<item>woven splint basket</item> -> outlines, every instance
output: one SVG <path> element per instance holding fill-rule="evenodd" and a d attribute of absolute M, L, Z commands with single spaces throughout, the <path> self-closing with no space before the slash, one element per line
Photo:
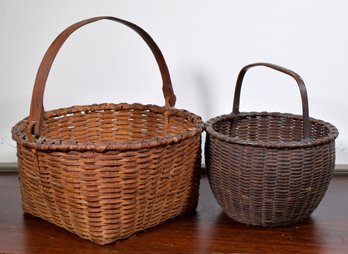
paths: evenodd
<path fill-rule="evenodd" d="M 12 130 L 13 139 L 17 142 L 19 170 L 23 208 L 25 212 L 44 219 L 84 238 L 100 244 L 106 244 L 129 236 L 134 233 L 156 225 L 190 210 L 194 210 L 197 206 L 201 155 L 201 133 L 204 127 L 201 118 L 187 111 L 174 108 L 175 99 L 167 67 L 161 52 L 153 40 L 144 30 L 132 23 L 113 17 L 96 17 L 76 23 L 62 32 L 51 45 L 44 56 L 37 74 L 32 98 L 30 115 L 15 125 Z M 46 82 L 50 68 L 56 55 L 66 39 L 81 26 L 103 19 L 119 22 L 131 28 L 140 35 L 151 49 L 157 61 L 163 80 L 163 91 L 165 99 L 165 106 L 134 104 L 107 104 L 76 106 L 48 111 L 44 111 L 43 98 Z"/>
<path fill-rule="evenodd" d="M 207 138 L 205 154 L 206 162 L 211 188 L 218 202 L 228 216 L 239 222 L 251 225 L 264 226 L 284 226 L 296 223 L 310 216 L 322 199 L 327 189 L 332 176 L 335 163 L 335 139 L 338 135 L 337 129 L 332 125 L 317 119 L 309 118 L 306 88 L 300 76 L 292 71 L 279 66 L 265 63 L 259 63 L 246 66 L 242 69 L 238 77 L 235 90 L 233 110 L 232 114 L 219 116 L 211 119 L 206 123 Z M 303 115 L 261 112 L 239 113 L 239 104 L 242 81 L 247 70 L 255 66 L 266 66 L 287 74 L 296 80 L 300 89 L 303 108 Z"/>

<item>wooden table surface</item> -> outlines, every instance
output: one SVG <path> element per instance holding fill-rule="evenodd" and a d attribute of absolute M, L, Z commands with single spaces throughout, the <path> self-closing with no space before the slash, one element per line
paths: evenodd
<path fill-rule="evenodd" d="M 0 173 L 0 253 L 136 253 L 331 253 L 348 253 L 348 176 L 337 176 L 333 178 L 328 191 L 322 202 L 310 218 L 294 226 L 283 228 L 263 228 L 247 226 L 237 223 L 230 219 L 224 214 L 212 195 L 206 175 L 201 178 L 200 201 L 196 212 L 180 216 L 154 228 L 142 232 L 110 245 L 100 246 L 86 240 L 81 239 L 75 235 L 40 219 L 22 213 L 18 177 L 17 173 Z"/>

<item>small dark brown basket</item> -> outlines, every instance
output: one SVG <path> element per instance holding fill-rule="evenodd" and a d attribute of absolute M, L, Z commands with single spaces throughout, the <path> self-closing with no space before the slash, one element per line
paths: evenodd
<path fill-rule="evenodd" d="M 300 76 L 294 72 L 276 65 L 264 63 L 256 63 L 244 67 L 239 74 L 236 85 L 234 98 L 233 113 L 212 118 L 206 124 L 207 137 L 205 151 L 206 164 L 211 188 L 218 202 L 228 216 L 237 221 L 245 224 L 269 227 L 291 225 L 308 217 L 315 209 L 322 199 L 327 189 L 332 176 L 335 163 L 335 139 L 338 135 L 337 129 L 331 124 L 309 117 L 308 105 L 306 89 Z M 300 89 L 303 108 L 303 116 L 290 114 L 261 112 L 239 113 L 239 104 L 242 81 L 247 70 L 255 66 L 266 66 L 287 74 L 296 80 Z"/>
<path fill-rule="evenodd" d="M 84 238 L 100 244 L 106 244 L 129 236 L 134 233 L 156 225 L 190 210 L 194 210 L 197 206 L 201 155 L 201 135 L 204 125 L 200 117 L 187 111 L 174 108 L 175 99 L 167 66 L 160 50 L 153 40 L 144 30 L 132 23 L 113 17 L 96 17 L 79 22 L 69 27 L 60 34 L 47 50 L 38 71 L 33 92 L 30 115 L 15 125 L 12 129 L 13 138 L 17 143 L 19 170 L 23 208 L 25 212 L 44 219 Z M 163 89 L 166 105 L 162 107 L 153 105 L 131 104 L 107 104 L 76 106 L 43 112 L 43 96 L 48 74 L 54 59 L 60 48 L 69 35 L 82 26 L 103 19 L 107 19 L 121 23 L 135 30 L 145 41 L 152 51 L 157 61 L 163 80 Z"/>

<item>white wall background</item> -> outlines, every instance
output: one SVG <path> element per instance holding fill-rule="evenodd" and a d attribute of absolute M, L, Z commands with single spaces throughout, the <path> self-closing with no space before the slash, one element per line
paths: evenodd
<path fill-rule="evenodd" d="M 37 69 L 48 46 L 63 29 L 80 20 L 94 16 L 109 15 L 118 17 L 134 22 L 146 30 L 159 45 L 167 61 L 177 98 L 177 107 L 187 109 L 200 115 L 206 120 L 214 116 L 230 112 L 236 77 L 241 67 L 252 62 L 264 61 L 279 64 L 298 72 L 306 83 L 309 95 L 310 115 L 334 124 L 341 132 L 337 142 L 337 164 L 348 164 L 348 92 L 347 64 L 348 60 L 348 1 L 294 0 L 283 1 L 271 0 L 220 0 L 216 1 L 158 0 L 137 1 L 133 0 L 106 0 L 102 1 L 82 0 L 69 1 L 65 0 L 54 1 L 36 0 L 25 1 L 13 0 L 0 0 L 0 162 L 16 162 L 15 144 L 11 139 L 10 129 L 18 121 L 28 115 L 32 89 Z M 133 102 L 150 103 L 162 105 L 161 81 L 158 69 L 150 51 L 140 37 L 128 28 L 110 21 L 101 21 L 82 28 L 69 39 L 56 59 L 48 80 L 44 103 L 46 109 L 98 102 Z M 301 113 L 300 97 L 295 81 L 284 75 L 260 67 L 247 74 L 242 92 L 241 111 L 273 111 Z"/>

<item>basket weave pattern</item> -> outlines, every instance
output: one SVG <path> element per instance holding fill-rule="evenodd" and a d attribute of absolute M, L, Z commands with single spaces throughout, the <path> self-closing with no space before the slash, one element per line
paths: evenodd
<path fill-rule="evenodd" d="M 308 217 L 315 209 L 322 199 L 328 187 L 333 171 L 335 163 L 335 146 L 333 141 L 318 146 L 290 147 L 289 143 L 298 143 L 302 138 L 302 123 L 297 116 L 286 115 L 278 113 L 269 114 L 254 114 L 242 117 L 235 128 L 231 121 L 231 116 L 221 117 L 212 124 L 214 130 L 222 135 L 208 135 L 206 146 L 206 160 L 212 190 L 216 198 L 226 214 L 235 220 L 247 224 L 265 226 L 284 226 L 298 222 Z M 319 139 L 326 136 L 330 130 L 312 120 L 312 137 Z M 246 145 L 225 141 L 224 137 L 239 140 L 254 142 L 261 139 L 260 143 L 265 142 L 266 146 L 258 146 Z M 269 147 L 271 142 L 281 144 L 285 147 Z"/>

